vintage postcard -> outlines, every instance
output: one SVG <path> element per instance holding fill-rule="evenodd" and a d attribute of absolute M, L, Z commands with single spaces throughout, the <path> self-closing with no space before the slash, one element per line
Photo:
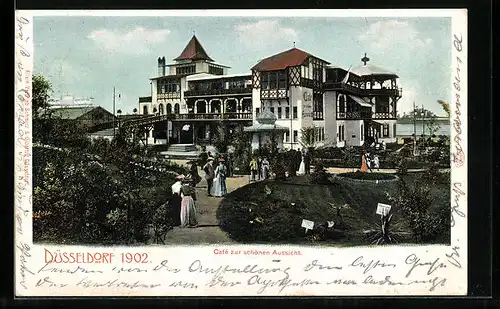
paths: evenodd
<path fill-rule="evenodd" d="M 427 10 L 281 10 L 123 11 L 16 11 L 15 28 L 15 296 L 298 296 L 467 295 L 467 10 Z"/>

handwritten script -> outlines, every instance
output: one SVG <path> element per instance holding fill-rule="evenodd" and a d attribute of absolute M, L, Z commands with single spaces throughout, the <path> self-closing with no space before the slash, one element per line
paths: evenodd
<path fill-rule="evenodd" d="M 30 191 L 31 179 L 30 145 L 31 139 L 30 125 L 31 119 L 31 69 L 32 62 L 30 49 L 31 39 L 27 34 L 26 27 L 31 26 L 30 22 L 26 17 L 16 17 L 15 38 L 16 44 L 15 81 L 16 94 L 15 111 L 15 180 L 14 195 L 16 232 L 17 264 L 20 286 L 26 289 L 27 277 L 35 274 L 28 267 L 31 256 L 31 247 L 21 238 L 24 234 L 23 226 L 25 221 L 30 215 L 30 211 L 31 189 Z"/>
<path fill-rule="evenodd" d="M 125 290 L 149 290 L 160 289 L 164 291 L 170 289 L 191 291 L 217 289 L 224 291 L 231 289 L 241 289 L 257 295 L 268 293 L 273 294 L 288 293 L 293 294 L 296 290 L 315 289 L 328 286 L 342 286 L 360 290 L 370 286 L 422 286 L 422 290 L 434 291 L 446 285 L 447 278 L 439 272 L 447 266 L 438 258 L 425 260 L 413 253 L 401 261 L 386 261 L 379 259 L 372 259 L 361 256 L 345 262 L 314 259 L 304 264 L 296 263 L 289 264 L 279 263 L 272 267 L 258 263 L 240 264 L 236 265 L 223 263 L 219 264 L 199 259 L 177 265 L 168 260 L 146 266 L 119 267 L 111 265 L 101 264 L 89 266 L 46 263 L 36 271 L 37 278 L 34 282 L 34 288 L 49 288 L 53 289 L 70 288 L 92 289 L 99 288 L 119 288 Z M 394 269 L 400 270 L 395 274 Z"/>

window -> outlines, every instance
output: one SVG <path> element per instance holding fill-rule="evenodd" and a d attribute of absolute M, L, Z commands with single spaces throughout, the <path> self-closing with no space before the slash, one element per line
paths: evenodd
<path fill-rule="evenodd" d="M 344 141 L 344 125 L 340 125 L 338 130 L 339 130 L 338 136 L 338 140 L 341 142 L 342 141 Z"/>
<path fill-rule="evenodd" d="M 164 108 L 163 104 L 160 103 L 159 106 L 159 113 L 160 115 L 164 114 Z"/>
<path fill-rule="evenodd" d="M 290 109 L 289 107 L 285 107 L 285 117 L 286 119 L 290 118 Z"/>
<path fill-rule="evenodd" d="M 223 75 L 223 68 L 221 67 L 216 66 L 212 65 L 209 65 L 209 74 L 218 75 Z"/>
<path fill-rule="evenodd" d="M 260 108 L 256 108 L 256 117 L 259 117 L 260 112 Z"/>
<path fill-rule="evenodd" d="M 297 119 L 298 115 L 297 107 L 295 107 L 297 106 L 293 107 L 293 119 Z"/>
<path fill-rule="evenodd" d="M 396 137 L 396 124 L 393 124 L 393 135 L 391 136 Z"/>
<path fill-rule="evenodd" d="M 299 131 L 295 130 L 293 132 L 293 142 L 296 143 L 298 142 L 298 132 Z"/>
<path fill-rule="evenodd" d="M 274 109 L 275 111 L 274 107 L 270 107 L 270 112 L 274 114 Z"/>
<path fill-rule="evenodd" d="M 278 88 L 281 89 L 285 89 L 287 88 L 286 77 L 286 71 L 279 71 L 278 74 Z"/>
<path fill-rule="evenodd" d="M 290 132 L 288 131 L 286 132 L 285 133 L 285 142 L 288 142 L 286 143 L 290 142 Z"/>
<path fill-rule="evenodd" d="M 364 126 L 365 125 L 361 124 L 361 131 L 360 129 L 361 133 L 360 136 L 360 140 L 363 141 L 364 139 Z"/>
<path fill-rule="evenodd" d="M 180 85 L 178 82 L 174 81 L 164 80 L 160 80 L 159 83 L 158 93 L 172 93 L 179 92 L 180 90 Z"/>
<path fill-rule="evenodd" d="M 389 135 L 389 126 L 388 124 L 384 124 L 382 128 L 383 133 L 383 137 L 388 137 Z"/>
<path fill-rule="evenodd" d="M 180 112 L 180 106 L 177 102 L 174 106 L 174 112 L 175 114 L 179 114 Z"/>
<path fill-rule="evenodd" d="M 143 107 L 143 114 L 147 115 L 148 113 L 148 107 L 149 106 L 145 105 Z"/>
<path fill-rule="evenodd" d="M 228 89 L 234 89 L 241 88 L 245 88 L 244 81 L 242 80 L 233 80 L 228 82 Z"/>
<path fill-rule="evenodd" d="M 321 94 L 314 94 L 313 97 L 314 102 L 313 103 L 313 119 L 318 120 L 322 120 L 323 118 L 323 95 Z"/>
<path fill-rule="evenodd" d="M 192 74 L 196 72 L 196 66 L 194 65 L 187 65 L 189 66 L 184 66 L 176 67 L 176 74 L 179 75 L 188 74 Z"/>
<path fill-rule="evenodd" d="M 277 118 L 280 119 L 282 118 L 282 108 L 280 107 L 278 107 L 277 110 L 278 113 Z"/>
<path fill-rule="evenodd" d="M 269 89 L 269 72 L 262 72 L 261 75 L 261 89 Z"/>
<path fill-rule="evenodd" d="M 277 73 L 273 72 L 269 72 L 269 88 L 272 89 L 277 89 L 278 83 L 278 78 Z"/>
<path fill-rule="evenodd" d="M 168 104 L 167 105 L 166 110 L 167 114 L 171 114 L 172 112 L 172 107 L 170 103 Z"/>

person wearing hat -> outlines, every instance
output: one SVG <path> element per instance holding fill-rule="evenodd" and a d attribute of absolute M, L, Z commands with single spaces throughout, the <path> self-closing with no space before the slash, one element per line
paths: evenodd
<path fill-rule="evenodd" d="M 180 215 L 181 227 L 196 227 L 198 224 L 196 217 L 196 206 L 195 208 L 196 195 L 195 190 L 193 184 L 193 180 L 189 174 L 188 176 L 183 179 L 182 184 L 180 191 L 182 200 L 181 201 L 181 208 Z"/>
<path fill-rule="evenodd" d="M 207 186 L 208 196 L 211 196 L 212 186 L 213 186 L 213 182 L 215 175 L 215 173 L 213 165 L 213 158 L 208 158 L 206 163 L 203 167 L 203 169 L 205 173 L 205 177 L 207 182 Z"/>
<path fill-rule="evenodd" d="M 225 159 L 223 157 L 219 158 L 219 164 L 215 170 L 215 177 L 212 190 L 212 195 L 218 197 L 222 197 L 226 195 L 227 193 L 226 180 L 227 172 L 227 168 L 224 163 Z"/>
<path fill-rule="evenodd" d="M 176 181 L 171 187 L 172 191 L 172 195 L 169 202 L 170 206 L 170 210 L 171 216 L 173 222 L 173 226 L 177 226 L 181 225 L 180 212 L 181 214 L 181 192 L 182 182 L 185 177 L 183 174 L 176 176 Z"/>
<path fill-rule="evenodd" d="M 190 168 L 190 172 L 191 180 L 193 184 L 193 186 L 196 186 L 201 180 L 201 178 L 198 173 L 198 166 L 195 160 L 188 162 L 191 164 Z"/>

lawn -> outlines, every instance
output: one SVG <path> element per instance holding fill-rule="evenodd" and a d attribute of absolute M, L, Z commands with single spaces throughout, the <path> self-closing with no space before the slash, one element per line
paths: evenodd
<path fill-rule="evenodd" d="M 376 213 L 377 203 L 389 203 L 388 194 L 396 194 L 398 182 L 381 183 L 371 182 L 354 182 L 330 178 L 330 185 L 310 184 L 309 175 L 293 177 L 285 181 L 265 181 L 253 183 L 232 192 L 222 201 L 217 213 L 220 226 L 234 240 L 247 243 L 317 243 L 337 245 L 366 245 L 370 244 L 365 235 L 368 230 L 378 229 L 380 218 Z M 412 239 L 410 231 L 399 210 L 394 207 L 393 230 L 398 230 L 402 232 L 399 236 L 399 242 L 410 243 Z M 449 192 L 449 187 L 444 184 L 440 187 L 434 189 L 432 194 L 436 195 L 434 209 L 441 209 L 449 206 L 449 198 L 443 197 L 443 192 Z M 315 222 L 315 230 L 309 231 L 306 235 L 305 229 L 301 227 L 302 218 Z M 334 227 L 326 229 L 330 231 L 326 237 L 324 231 L 327 221 L 334 221 Z M 410 174 L 404 177 L 405 181 L 412 182 L 418 175 Z"/>

